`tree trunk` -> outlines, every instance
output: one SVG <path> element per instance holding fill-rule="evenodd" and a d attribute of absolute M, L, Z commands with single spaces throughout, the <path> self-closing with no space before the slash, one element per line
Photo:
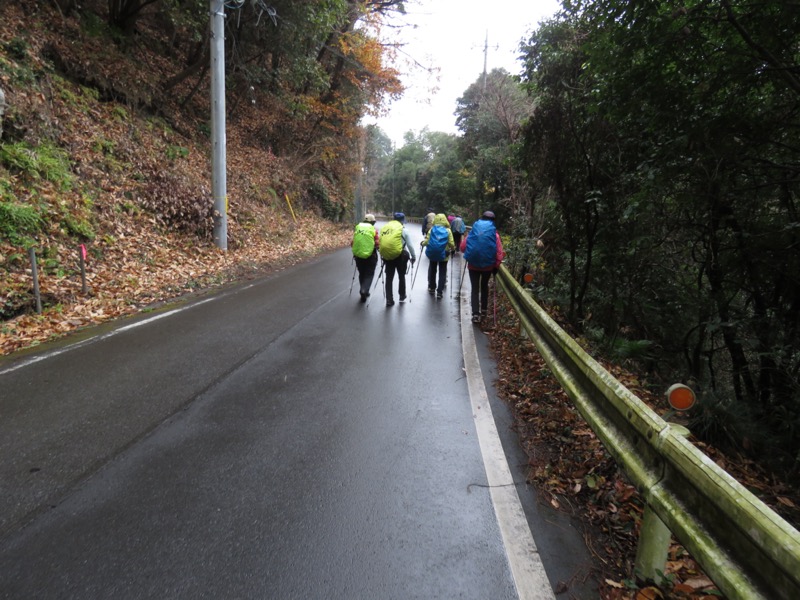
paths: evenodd
<path fill-rule="evenodd" d="M 718 318 L 721 324 L 720 328 L 725 346 L 728 351 L 732 365 L 732 380 L 737 400 L 741 402 L 752 403 L 757 398 L 756 387 L 748 367 L 748 362 L 743 347 L 739 341 L 736 328 L 732 323 L 732 315 L 724 283 L 726 275 L 721 264 L 723 257 L 721 256 L 719 234 L 722 229 L 722 213 L 728 211 L 727 207 L 723 210 L 724 203 L 718 196 L 719 191 L 715 191 L 712 199 L 711 218 L 708 234 L 707 259 L 706 272 L 710 288 L 711 297 L 715 304 Z"/>

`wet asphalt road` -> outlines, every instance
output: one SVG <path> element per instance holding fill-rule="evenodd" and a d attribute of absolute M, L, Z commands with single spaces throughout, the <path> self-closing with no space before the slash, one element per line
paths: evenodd
<path fill-rule="evenodd" d="M 385 308 L 379 285 L 368 306 L 359 303 L 357 286 L 348 294 L 354 267 L 346 250 L 180 307 L 173 312 L 149 314 L 99 331 L 99 336 L 0 364 L 0 598 L 493 598 L 517 598 L 486 482 L 463 370 L 458 301 L 447 296 L 437 301 L 426 293 L 424 258 L 410 302 Z"/>

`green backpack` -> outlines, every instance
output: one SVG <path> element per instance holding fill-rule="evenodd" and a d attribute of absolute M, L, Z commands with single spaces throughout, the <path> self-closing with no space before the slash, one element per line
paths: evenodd
<path fill-rule="evenodd" d="M 398 221 L 391 221 L 383 226 L 380 231 L 379 251 L 381 256 L 384 260 L 392 260 L 399 257 L 403 249 L 403 238 L 402 240 L 403 225 Z"/>
<path fill-rule="evenodd" d="M 373 225 L 369 223 L 363 222 L 356 225 L 352 245 L 353 256 L 364 259 L 368 258 L 373 254 L 375 247 L 375 229 Z"/>

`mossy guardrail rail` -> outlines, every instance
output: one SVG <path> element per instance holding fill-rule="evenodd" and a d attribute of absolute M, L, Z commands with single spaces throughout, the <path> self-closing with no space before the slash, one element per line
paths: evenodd
<path fill-rule="evenodd" d="M 716 464 L 613 377 L 564 332 L 514 279 L 505 267 L 501 267 L 497 279 L 519 316 L 522 326 L 584 418 L 642 495 L 647 505 L 645 516 L 651 511 L 687 549 L 728 599 L 769 599 L 800 600 L 800 533 Z M 640 549 L 648 543 L 644 526 L 639 542 Z"/>

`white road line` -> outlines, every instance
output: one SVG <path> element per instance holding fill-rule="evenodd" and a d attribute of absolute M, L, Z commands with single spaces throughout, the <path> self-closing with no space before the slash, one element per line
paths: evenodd
<path fill-rule="evenodd" d="M 497 519 L 508 557 L 518 596 L 522 600 L 555 600 L 555 595 L 547 577 L 531 531 L 524 513 L 502 446 L 491 409 L 483 379 L 475 341 L 468 295 L 461 294 L 461 319 L 462 345 L 469 392 L 488 483 Z"/>
<path fill-rule="evenodd" d="M 14 365 L 4 369 L 0 369 L 0 376 L 15 371 L 44 360 L 49 359 L 84 346 L 112 337 L 116 335 L 145 325 L 166 317 L 172 316 L 176 314 L 212 301 L 220 297 L 218 296 L 199 301 L 180 308 L 170 310 L 130 324 L 114 329 L 107 333 L 91 337 L 85 340 L 39 355 L 33 357 L 29 359 L 25 359 Z"/>

